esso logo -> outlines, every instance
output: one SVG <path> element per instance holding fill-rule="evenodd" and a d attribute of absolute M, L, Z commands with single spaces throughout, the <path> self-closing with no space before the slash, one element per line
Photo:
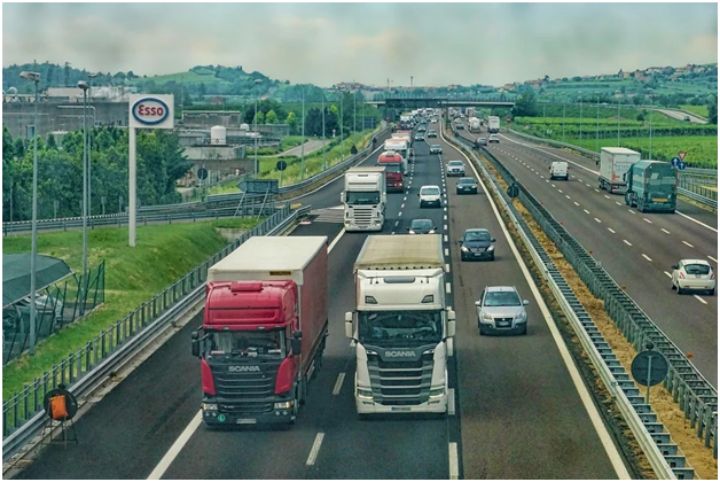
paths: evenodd
<path fill-rule="evenodd" d="M 162 123 L 167 117 L 169 113 L 169 109 L 166 103 L 160 99 L 148 97 L 139 100 L 133 105 L 132 112 L 133 117 L 139 122 L 146 125 L 156 125 Z"/>

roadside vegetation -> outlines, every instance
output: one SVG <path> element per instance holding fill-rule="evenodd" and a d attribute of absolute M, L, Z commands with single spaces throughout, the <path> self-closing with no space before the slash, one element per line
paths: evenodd
<path fill-rule="evenodd" d="M 89 232 L 89 266 L 95 266 L 105 259 L 105 303 L 84 318 L 64 328 L 59 332 L 38 343 L 35 355 L 31 357 L 26 354 L 3 367 L 3 398 L 7 398 L 40 375 L 71 352 L 79 350 L 91 339 L 180 278 L 229 243 L 217 230 L 222 228 L 244 230 L 256 225 L 253 219 L 227 219 L 215 221 L 179 224 L 138 226 L 137 231 L 138 244 L 134 249 L 127 246 L 128 228 L 97 228 Z M 38 235 L 38 253 L 64 259 L 74 271 L 81 271 L 82 231 L 77 230 L 68 232 L 42 233 Z M 30 236 L 4 237 L 3 253 L 30 252 Z"/>

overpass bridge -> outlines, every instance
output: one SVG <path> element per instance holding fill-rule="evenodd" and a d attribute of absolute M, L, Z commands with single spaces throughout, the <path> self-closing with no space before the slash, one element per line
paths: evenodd
<path fill-rule="evenodd" d="M 515 105 L 515 101 L 484 99 L 451 99 L 439 97 L 386 97 L 388 98 L 368 101 L 366 103 L 380 107 L 391 108 L 413 108 L 428 107 L 437 108 L 460 107 L 504 107 L 511 108 Z"/>

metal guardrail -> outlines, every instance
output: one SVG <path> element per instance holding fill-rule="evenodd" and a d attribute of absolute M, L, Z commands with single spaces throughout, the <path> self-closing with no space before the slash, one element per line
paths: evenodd
<path fill-rule="evenodd" d="M 485 151 L 507 183 L 518 184 L 521 200 L 544 230 L 554 241 L 594 294 L 604 301 L 610 315 L 636 349 L 643 348 L 646 341 L 652 341 L 670 362 L 671 368 L 665 384 L 706 446 L 712 445 L 717 458 L 717 394 L 713 387 L 706 381 L 678 348 L 672 343 L 619 287 L 597 262 L 582 247 L 515 179 L 493 155 Z M 616 403 L 660 478 L 693 478 L 694 471 L 685 465 L 685 461 L 657 418 L 619 362 L 593 322 L 541 246 L 502 192 L 493 184 L 504 203 L 534 257 L 569 319 L 574 322 L 574 328 L 611 394 L 616 395 Z M 492 178 L 481 163 L 477 163 L 488 178 Z M 470 144 L 467 140 L 460 138 L 463 143 Z"/>
<path fill-rule="evenodd" d="M 142 305 L 110 328 L 103 331 L 81 349 L 70 354 L 18 393 L 3 401 L 3 461 L 11 456 L 41 430 L 47 422 L 42 405 L 45 393 L 61 384 L 66 385 L 79 399 L 83 397 L 121 363 L 141 349 L 181 313 L 187 310 L 202 299 L 208 268 L 224 257 L 252 236 L 270 235 L 282 230 L 308 209 L 291 211 L 287 206 L 277 211 L 262 223 L 247 232 L 187 274 L 181 279 Z"/>
<path fill-rule="evenodd" d="M 688 168 L 679 172 L 678 193 L 688 198 L 711 207 L 717 210 L 717 185 L 718 187 L 717 170 L 712 169 Z M 591 159 L 598 161 L 600 157 L 599 153 L 571 144 L 551 139 L 543 138 L 520 132 L 514 129 L 509 129 L 509 131 L 518 136 L 532 141 L 544 143 L 557 147 L 568 148 L 574 150 Z"/>

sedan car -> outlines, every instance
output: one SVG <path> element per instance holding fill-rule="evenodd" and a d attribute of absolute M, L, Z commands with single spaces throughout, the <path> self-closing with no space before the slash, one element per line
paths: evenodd
<path fill-rule="evenodd" d="M 495 240 L 487 229 L 477 228 L 465 230 L 463 237 L 457 242 L 460 246 L 461 256 L 461 260 L 485 259 L 494 260 L 495 256 L 494 246 Z"/>
<path fill-rule="evenodd" d="M 476 148 L 487 146 L 488 144 L 487 138 L 483 137 L 478 137 L 480 138 L 477 138 L 474 144 Z"/>
<path fill-rule="evenodd" d="M 500 141 L 499 136 L 496 134 L 490 134 L 488 140 L 489 143 L 499 143 Z"/>
<path fill-rule="evenodd" d="M 418 195 L 420 200 L 420 209 L 428 205 L 439 207 L 442 205 L 442 199 L 440 187 L 436 185 L 425 185 L 421 187 Z"/>
<path fill-rule="evenodd" d="M 478 325 L 480 336 L 492 333 L 512 333 L 527 334 L 527 313 L 524 306 L 528 305 L 528 300 L 522 300 L 515 287 L 505 286 L 485 287 L 479 300 L 475 302 L 477 309 Z"/>
<path fill-rule="evenodd" d="M 470 177 L 464 177 L 459 179 L 456 185 L 456 194 L 478 194 L 478 185 L 474 178 Z"/>
<path fill-rule="evenodd" d="M 408 230 L 409 234 L 434 234 L 437 230 L 433 223 L 432 219 L 421 218 L 413 219 Z"/>
<path fill-rule="evenodd" d="M 684 290 L 695 290 L 704 291 L 711 295 L 715 294 L 716 282 L 714 274 L 711 265 L 707 261 L 700 259 L 681 259 L 679 263 L 673 266 L 672 279 L 672 289 L 677 291 L 678 294 L 682 294 Z"/>
<path fill-rule="evenodd" d="M 428 130 L 427 133 L 427 137 L 430 138 L 437 138 L 438 136 L 437 132 L 434 130 Z"/>
<path fill-rule="evenodd" d="M 430 154 L 442 154 L 442 149 L 441 145 L 437 144 L 432 144 L 430 147 Z"/>
<path fill-rule="evenodd" d="M 446 172 L 447 176 L 465 176 L 465 167 L 463 161 L 459 160 L 450 160 L 446 165 Z"/>
<path fill-rule="evenodd" d="M 414 140 L 419 142 L 424 141 L 425 141 L 425 136 L 422 134 L 417 134 L 414 136 Z"/>

